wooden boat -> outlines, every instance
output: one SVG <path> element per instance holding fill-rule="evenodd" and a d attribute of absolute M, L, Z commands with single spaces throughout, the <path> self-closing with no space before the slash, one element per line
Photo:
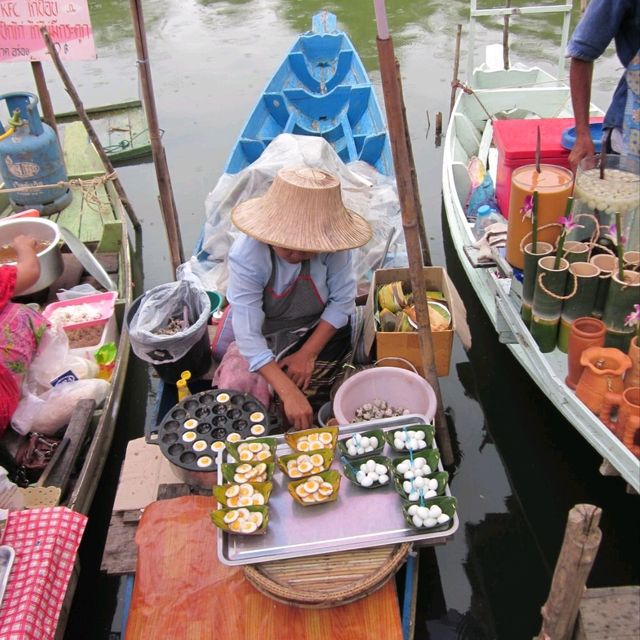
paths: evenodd
<path fill-rule="evenodd" d="M 138 99 L 119 103 L 87 108 L 86 112 L 97 135 L 111 161 L 115 166 L 151 158 L 151 143 L 143 106 Z M 75 110 L 58 114 L 55 116 L 66 163 L 77 154 L 84 155 L 87 145 L 87 133 Z M 96 163 L 91 161 L 93 156 L 89 155 L 85 157 L 85 169 L 88 174 L 94 171 L 102 172 L 102 166 L 98 157 Z"/>
<path fill-rule="evenodd" d="M 46 480 L 41 485 L 46 489 L 53 489 L 53 501 L 45 494 L 45 504 L 58 503 L 83 514 L 88 515 L 112 443 L 129 360 L 129 341 L 127 332 L 122 329 L 125 307 L 132 301 L 132 271 L 131 250 L 125 209 L 111 181 L 105 178 L 104 168 L 98 172 L 99 159 L 85 132 L 86 146 L 80 150 L 66 166 L 70 180 L 91 176 L 92 180 L 73 186 L 73 201 L 66 209 L 48 218 L 70 230 L 94 256 L 117 288 L 115 311 L 119 334 L 117 342 L 117 357 L 107 398 L 97 410 L 92 401 L 80 401 L 64 435 L 70 439 L 60 454 L 42 473 Z M 41 305 L 54 301 L 56 291 L 61 287 L 69 288 L 80 282 L 89 282 L 97 288 L 101 287 L 66 248 L 63 252 L 64 273 L 47 291 L 35 293 L 33 298 Z M 58 625 L 58 632 L 63 632 L 78 578 L 79 564 L 75 566 Z M 9 451 L 14 452 L 19 444 L 10 428 L 3 439 Z M 0 194 L 0 219 L 12 213 L 6 194 Z"/>
<path fill-rule="evenodd" d="M 470 185 L 467 168 L 470 159 L 475 156 L 494 173 L 497 163 L 497 150 L 491 147 L 492 125 L 485 110 L 491 114 L 502 112 L 502 117 L 510 110 L 519 118 L 524 111 L 545 118 L 572 117 L 569 86 L 538 67 L 529 68 L 495 69 L 484 65 L 470 72 L 469 83 L 473 93 L 459 92 L 448 126 L 443 157 L 443 196 L 447 220 L 453 243 L 465 273 L 496 330 L 501 343 L 505 343 L 533 381 L 583 437 L 609 464 L 603 464 L 602 472 L 620 474 L 635 491 L 640 491 L 640 462 L 610 430 L 587 408 L 565 384 L 567 369 L 567 355 L 557 350 L 548 354 L 540 351 L 520 316 L 521 286 L 513 276 L 511 266 L 496 253 L 496 266 L 476 268 L 463 249 L 475 240 L 465 213 L 465 204 Z M 556 10 L 564 11 L 565 19 L 561 52 L 565 50 L 570 10 L 564 6 Z M 471 12 L 472 23 L 478 15 L 489 15 L 489 10 L 476 11 L 474 0 Z M 520 13 L 539 13 L 545 8 L 535 7 L 532 12 L 526 8 L 517 8 Z M 506 9 L 499 9 L 492 15 L 504 15 Z M 603 113 L 592 106 L 592 116 Z"/>

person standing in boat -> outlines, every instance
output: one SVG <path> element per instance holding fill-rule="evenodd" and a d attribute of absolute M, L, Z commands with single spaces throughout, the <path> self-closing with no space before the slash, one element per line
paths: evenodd
<path fill-rule="evenodd" d="M 601 56 L 613 39 L 618 57 L 626 70 L 640 47 L 640 0 L 591 0 L 567 47 L 567 56 L 571 58 L 570 69 L 570 80 L 571 96 L 576 125 L 576 141 L 569 157 L 572 167 L 576 168 L 582 158 L 594 154 L 594 148 L 589 128 L 589 109 L 594 61 Z M 617 86 L 605 116 L 603 127 L 608 141 L 608 152 L 624 153 L 623 134 L 623 123 L 628 90 L 627 71 L 625 71 Z"/>
<path fill-rule="evenodd" d="M 47 324 L 43 316 L 30 308 L 10 301 L 14 295 L 18 295 L 30 288 L 40 277 L 40 265 L 36 251 L 37 241 L 29 236 L 19 235 L 13 239 L 11 245 L 16 255 L 15 264 L 2 264 L 0 268 L 0 435 L 6 429 L 20 399 L 20 391 L 22 379 L 36 351 Z"/>
<path fill-rule="evenodd" d="M 296 429 L 311 427 L 314 413 L 328 398 L 331 387 L 351 353 L 350 319 L 355 310 L 356 284 L 350 250 L 365 245 L 373 235 L 369 223 L 361 216 L 345 207 L 342 200 L 339 179 L 330 173 L 317 169 L 302 167 L 281 169 L 265 195 L 248 200 L 236 206 L 231 214 L 232 222 L 244 233 L 234 243 L 229 254 L 229 281 L 227 297 L 231 305 L 232 321 L 237 350 L 246 364 L 246 383 L 243 390 L 250 391 L 256 384 L 251 378 L 259 375 L 280 398 L 288 422 Z M 233 358 L 234 349 L 232 344 L 220 365 L 220 373 L 214 381 L 225 387 L 225 359 Z M 234 375 L 239 375 L 236 361 Z"/>

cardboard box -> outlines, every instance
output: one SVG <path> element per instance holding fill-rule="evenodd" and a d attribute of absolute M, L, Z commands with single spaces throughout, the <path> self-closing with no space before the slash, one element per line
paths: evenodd
<path fill-rule="evenodd" d="M 421 375 L 423 374 L 422 359 L 417 332 L 382 332 L 377 330 L 374 315 L 377 309 L 377 290 L 379 286 L 398 280 L 402 281 L 405 291 L 411 291 L 409 268 L 390 268 L 376 271 L 372 280 L 364 323 L 364 337 L 365 349 L 370 352 L 375 340 L 375 351 L 374 356 L 377 360 L 393 356 L 406 359 L 413 364 Z M 432 332 L 432 337 L 436 370 L 438 376 L 443 377 L 449 374 L 450 361 L 457 314 L 456 305 L 452 304 L 455 290 L 445 269 L 441 267 L 425 267 L 424 272 L 427 291 L 442 291 L 446 303 L 453 319 L 449 330 Z M 390 360 L 389 364 L 409 369 L 399 361 L 393 363 Z"/>

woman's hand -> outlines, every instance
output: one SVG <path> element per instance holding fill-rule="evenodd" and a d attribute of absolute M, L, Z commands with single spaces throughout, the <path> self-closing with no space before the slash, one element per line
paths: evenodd
<path fill-rule="evenodd" d="M 17 255 L 23 254 L 27 255 L 30 253 L 34 253 L 37 245 L 37 240 L 30 236 L 21 234 L 14 237 L 12 243 Z"/>
<path fill-rule="evenodd" d="M 295 383 L 297 387 L 304 391 L 308 388 L 315 365 L 315 356 L 306 352 L 303 347 L 295 353 L 282 359 L 279 363 L 280 367 L 284 370 L 289 378 Z"/>
<path fill-rule="evenodd" d="M 299 389 L 295 389 L 288 393 L 281 396 L 284 406 L 284 411 L 288 421 L 294 429 L 298 430 L 312 427 L 313 417 L 313 410 L 305 395 Z"/>

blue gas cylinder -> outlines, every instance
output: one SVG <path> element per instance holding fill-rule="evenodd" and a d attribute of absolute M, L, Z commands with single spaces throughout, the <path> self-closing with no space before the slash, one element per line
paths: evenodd
<path fill-rule="evenodd" d="M 33 94 L 24 92 L 0 95 L 0 100 L 5 100 L 11 117 L 6 125 L 0 124 L 0 174 L 7 188 L 17 188 L 44 185 L 54 185 L 60 182 L 68 182 L 62 154 L 57 137 L 53 129 L 41 120 L 37 107 L 39 99 Z M 11 204 L 16 211 L 35 208 L 45 215 L 63 210 L 72 200 L 71 190 L 66 186 L 48 186 L 38 189 L 14 192 L 10 194 Z"/>

